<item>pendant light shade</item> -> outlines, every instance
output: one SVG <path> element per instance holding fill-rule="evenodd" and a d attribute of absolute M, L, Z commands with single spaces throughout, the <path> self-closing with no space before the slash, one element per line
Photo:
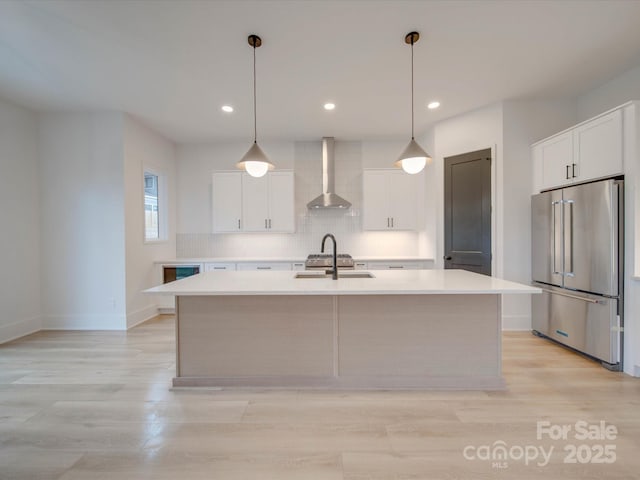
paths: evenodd
<path fill-rule="evenodd" d="M 419 39 L 419 32 L 410 32 L 405 37 L 405 43 L 411 44 L 411 140 L 398 159 L 394 164 L 395 167 L 401 168 L 406 172 L 410 174 L 416 174 L 423 170 L 427 163 L 431 163 L 432 159 L 430 155 L 415 141 L 414 134 L 414 75 L 413 46 Z"/>
<path fill-rule="evenodd" d="M 262 177 L 270 170 L 274 170 L 274 165 L 270 163 L 266 155 L 257 143 L 254 142 L 252 146 L 237 164 L 237 168 L 244 169 L 250 175 L 256 177 Z"/>
<path fill-rule="evenodd" d="M 255 49 L 261 46 L 262 42 L 260 37 L 252 34 L 248 38 L 249 45 L 253 47 L 253 84 L 254 128 L 254 143 L 248 151 L 236 165 L 237 168 L 245 170 L 249 175 L 256 177 L 263 177 L 269 170 L 273 170 L 275 167 L 269 160 L 264 152 L 257 143 L 257 125 L 256 102 L 256 60 Z"/>

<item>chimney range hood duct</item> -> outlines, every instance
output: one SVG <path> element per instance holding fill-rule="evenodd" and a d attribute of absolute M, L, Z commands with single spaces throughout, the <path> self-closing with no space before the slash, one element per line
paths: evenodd
<path fill-rule="evenodd" d="M 347 209 L 351 207 L 351 203 L 341 197 L 334 192 L 335 188 L 335 168 L 334 145 L 334 137 L 324 137 L 322 141 L 322 153 L 323 193 L 307 204 L 307 207 L 311 209 L 337 208 L 342 209 Z"/>

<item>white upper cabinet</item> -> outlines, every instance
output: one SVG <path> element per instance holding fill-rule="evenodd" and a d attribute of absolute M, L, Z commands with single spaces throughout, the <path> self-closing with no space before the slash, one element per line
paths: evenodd
<path fill-rule="evenodd" d="M 250 232 L 293 232 L 295 228 L 294 203 L 294 177 L 292 172 L 271 172 L 263 177 L 256 178 L 246 174 L 242 174 L 242 205 L 243 231 Z"/>
<path fill-rule="evenodd" d="M 618 109 L 581 124 L 567 131 L 537 143 L 532 148 L 532 156 L 534 164 L 534 191 L 538 191 L 590 180 L 623 174 L 622 130 L 622 110 Z"/>
<path fill-rule="evenodd" d="M 294 203 L 294 177 L 292 172 L 279 172 L 269 172 L 265 177 L 256 178 L 241 172 L 214 172 L 212 182 L 212 203 L 213 233 L 250 232 L 293 232 L 295 228 Z"/>
<path fill-rule="evenodd" d="M 542 174 L 541 184 L 541 188 L 550 188 L 572 182 L 571 172 L 573 161 L 573 132 L 570 131 L 556 136 L 544 142 L 534 146 L 534 159 L 538 162 L 540 170 Z"/>
<path fill-rule="evenodd" d="M 270 231 L 279 232 L 295 232 L 294 183 L 294 176 L 293 172 L 273 172 L 269 174 L 270 181 L 268 198 L 269 202 L 269 227 Z"/>
<path fill-rule="evenodd" d="M 268 230 L 269 207 L 268 201 L 269 191 L 269 174 L 259 178 L 253 177 L 247 174 L 242 174 L 242 208 L 243 230 L 247 232 L 262 232 Z"/>
<path fill-rule="evenodd" d="M 417 191 L 419 175 L 410 175 L 400 170 L 373 169 L 363 171 L 363 230 L 417 230 Z"/>
<path fill-rule="evenodd" d="M 574 161 L 578 166 L 575 179 L 595 179 L 623 173 L 622 130 L 622 110 L 616 110 L 608 114 L 595 119 L 574 129 Z"/>
<path fill-rule="evenodd" d="M 237 232 L 241 231 L 242 203 L 242 174 L 239 172 L 215 172 L 212 177 L 212 224 L 214 233 L 222 233 Z"/>

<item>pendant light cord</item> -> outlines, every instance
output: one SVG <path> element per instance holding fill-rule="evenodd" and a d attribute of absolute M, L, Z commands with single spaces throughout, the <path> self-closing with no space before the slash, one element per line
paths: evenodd
<path fill-rule="evenodd" d="M 414 52 L 413 48 L 414 44 L 414 38 L 412 34 L 411 41 L 411 117 L 412 127 L 411 125 L 412 131 L 412 140 L 414 140 Z"/>
<path fill-rule="evenodd" d="M 253 50 L 253 90 L 254 122 L 254 144 L 257 143 L 257 124 L 256 101 L 256 47 L 254 41 Z"/>

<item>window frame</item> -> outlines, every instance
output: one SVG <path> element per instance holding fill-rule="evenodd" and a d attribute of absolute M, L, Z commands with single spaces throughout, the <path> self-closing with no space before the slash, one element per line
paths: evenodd
<path fill-rule="evenodd" d="M 142 235 L 144 244 L 156 244 L 163 243 L 168 241 L 168 197 L 166 176 L 162 170 L 151 166 L 143 165 L 142 172 L 142 179 L 140 183 L 142 200 Z M 152 175 L 157 178 L 157 199 L 158 221 L 158 238 L 147 238 L 146 208 L 145 176 Z"/>

